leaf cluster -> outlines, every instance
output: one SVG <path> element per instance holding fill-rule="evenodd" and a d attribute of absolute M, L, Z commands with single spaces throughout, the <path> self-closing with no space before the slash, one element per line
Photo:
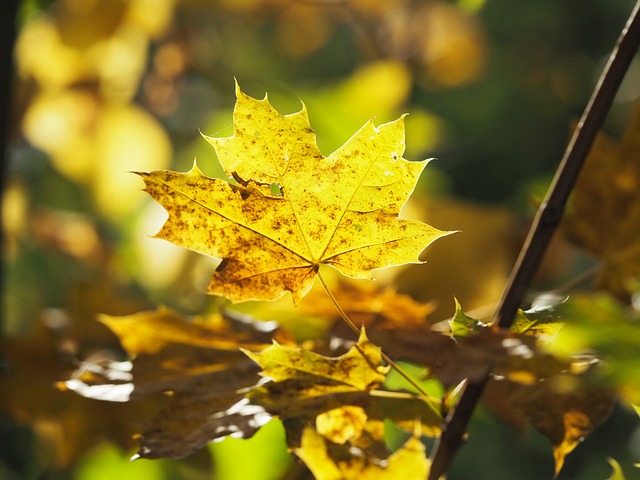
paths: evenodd
<path fill-rule="evenodd" d="M 623 338 L 607 341 L 590 337 L 597 327 L 571 320 L 585 316 L 596 323 L 619 322 L 621 337 L 637 337 L 637 327 L 627 310 L 612 300 L 587 297 L 519 312 L 511 331 L 497 330 L 464 313 L 459 303 L 448 325 L 432 325 L 426 317 L 432 308 L 388 289 L 342 280 L 334 296 L 324 279 L 327 266 L 352 279 L 369 279 L 373 269 L 419 262 L 418 256 L 429 243 L 450 233 L 399 215 L 426 163 L 403 160 L 404 134 L 402 119 L 377 127 L 370 121 L 338 150 L 325 158 L 318 150 L 305 110 L 283 117 L 267 101 L 250 98 L 238 88 L 233 137 L 224 138 L 204 137 L 215 149 L 228 179 L 208 179 L 196 165 L 187 173 L 160 171 L 139 174 L 145 181 L 146 191 L 170 213 L 157 237 L 221 260 L 207 291 L 235 302 L 275 300 L 288 292 L 299 309 L 327 321 L 320 336 L 300 343 L 285 326 L 238 313 L 231 307 L 191 319 L 165 307 L 126 317 L 102 317 L 101 321 L 115 333 L 130 356 L 130 362 L 85 363 L 61 387 L 91 398 L 122 402 L 169 392 L 167 405 L 148 421 L 139 437 L 139 458 L 184 457 L 211 441 L 228 436 L 248 438 L 275 416 L 284 423 L 288 446 L 318 479 L 428 477 L 430 466 L 420 436 L 440 437 L 444 418 L 464 384 L 487 377 L 508 385 L 509 403 L 552 441 L 557 475 L 567 454 L 609 416 L 620 390 L 629 402 L 637 402 L 639 387 L 611 366 L 627 358 L 614 345 L 632 345 Z M 421 367 L 424 376 L 441 386 L 434 397 L 395 363 L 401 360 Z M 390 423 L 411 433 L 406 443 L 394 452 L 385 441 L 385 430 Z M 395 368 L 409 381 L 401 388 L 389 389 L 388 372 Z M 327 296 L 305 306 L 317 276 Z M 568 225 L 578 237 L 583 226 Z"/>

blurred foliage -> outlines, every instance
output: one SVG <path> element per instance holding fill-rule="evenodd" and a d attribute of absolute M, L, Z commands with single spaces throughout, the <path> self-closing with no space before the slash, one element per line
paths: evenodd
<path fill-rule="evenodd" d="M 391 3 L 380 0 L 22 0 L 18 21 L 10 157 L 2 204 L 3 252 L 3 307 L 0 352 L 0 478 L 114 478 L 211 478 L 211 470 L 231 478 L 222 456 L 227 440 L 181 462 L 123 461 L 133 449 L 132 427 L 141 414 L 162 409 L 162 397 L 119 405 L 96 402 L 51 388 L 54 382 L 69 377 L 79 359 L 125 360 L 117 338 L 95 320 L 97 314 L 129 315 L 161 302 L 191 313 L 211 312 L 220 302 L 203 294 L 214 261 L 147 237 L 158 230 L 166 215 L 138 191 L 142 183 L 127 171 L 169 168 L 187 171 L 196 155 L 206 175 L 223 174 L 198 131 L 217 136 L 230 135 L 233 76 L 255 97 L 267 92 L 280 111 L 297 111 L 304 97 L 323 152 L 330 152 L 373 115 L 379 124 L 406 112 L 408 158 L 439 157 L 420 185 L 423 198 L 407 207 L 408 214 L 444 230 L 460 229 L 464 232 L 426 251 L 427 266 L 377 274 L 381 285 L 392 285 L 427 304 L 430 324 L 454 315 L 454 295 L 476 318 L 486 318 L 497 301 L 532 211 L 529 186 L 547 178 L 560 158 L 572 122 L 580 115 L 601 66 L 634 2 L 626 0 L 572 2 L 485 0 L 403 0 Z M 624 369 L 635 355 L 631 345 L 619 350 L 616 342 L 636 338 L 630 309 L 640 290 L 633 261 L 621 276 L 599 282 L 620 300 L 579 299 L 568 312 L 579 319 L 583 310 L 601 312 L 579 330 L 572 348 L 592 341 Z M 508 461 L 501 455 L 490 462 L 507 477 L 536 478 L 552 473 L 547 451 L 528 429 L 518 440 L 482 415 L 449 478 L 482 478 L 480 471 L 499 449 L 488 450 L 485 434 L 511 449 Z M 602 479 L 611 472 L 605 456 L 614 457 L 630 475 L 640 455 L 636 417 L 621 409 L 568 459 L 560 478 Z M 558 237 L 537 279 L 536 288 L 555 288 L 597 264 L 603 254 L 608 267 L 617 257 L 594 247 L 593 232 L 605 233 L 610 226 L 599 224 L 577 243 L 587 254 Z M 640 92 L 640 63 L 634 62 L 605 128 L 610 139 L 601 138 L 596 151 L 618 149 L 620 161 L 627 158 L 624 132 Z M 617 189 L 635 195 L 636 172 L 614 172 Z M 625 252 L 634 245 L 634 223 L 623 218 L 618 237 Z M 281 452 L 266 456 L 263 472 L 288 469 Z M 314 303 L 310 331 L 327 329 L 321 304 Z M 601 322 L 621 322 L 620 337 L 601 336 Z M 599 213 L 587 204 L 597 221 L 619 216 Z M 262 312 L 265 318 L 284 315 L 275 309 Z M 576 192 L 575 211 L 584 203 Z M 246 463 L 247 451 L 233 458 Z M 247 305 L 254 315 L 263 306 Z M 595 183 L 607 183 L 597 172 Z"/>
<path fill-rule="evenodd" d="M 628 125 L 618 141 L 602 133 L 596 139 L 586 165 L 576 186 L 568 214 L 564 224 L 567 237 L 593 255 L 602 259 L 603 264 L 599 269 L 596 280 L 598 287 L 624 297 L 634 288 L 629 284 L 640 275 L 640 247 L 638 236 L 640 227 L 640 105 L 633 111 Z"/>

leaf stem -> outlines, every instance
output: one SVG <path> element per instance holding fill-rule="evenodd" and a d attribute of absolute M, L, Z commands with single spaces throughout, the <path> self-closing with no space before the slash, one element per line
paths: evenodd
<path fill-rule="evenodd" d="M 358 328 L 348 316 L 328 287 L 322 276 L 320 271 L 318 271 L 318 277 L 323 288 L 330 299 L 338 311 L 341 317 L 350 328 L 358 335 L 360 334 L 360 328 Z M 381 351 L 382 358 L 397 372 L 419 392 L 422 397 L 431 398 L 422 387 L 394 361 L 385 353 Z M 435 409 L 435 405 L 431 407 Z M 439 413 L 436 408 L 435 411 Z"/>
<path fill-rule="evenodd" d="M 350 328 L 358 335 L 360 334 L 360 329 L 354 324 L 340 305 L 337 300 L 328 287 L 322 276 L 320 271 L 318 271 L 318 277 L 323 288 L 330 299 L 338 311 L 341 317 Z"/>
<path fill-rule="evenodd" d="M 617 91 L 640 45 L 640 0 L 637 1 L 623 29 L 581 118 L 568 145 L 545 200 L 540 206 L 513 270 L 493 320 L 494 329 L 506 329 L 510 328 L 527 289 L 543 257 L 549 242 L 559 223 L 567 200 L 597 133 L 601 127 L 608 113 Z M 483 380 L 477 383 L 469 382 L 458 404 L 446 419 L 442 435 L 434 452 L 429 480 L 436 480 L 446 473 L 458 449 L 462 446 L 464 434 L 472 413 L 481 397 L 490 376 L 489 371 Z"/>

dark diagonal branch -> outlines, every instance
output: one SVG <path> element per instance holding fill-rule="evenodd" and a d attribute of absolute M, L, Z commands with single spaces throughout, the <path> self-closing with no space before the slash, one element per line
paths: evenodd
<path fill-rule="evenodd" d="M 545 200 L 539 208 L 526 240 L 514 267 L 494 317 L 493 324 L 495 329 L 509 329 L 526 292 L 560 220 L 567 200 L 590 148 L 610 109 L 612 102 L 630 64 L 640 45 L 640 0 L 636 4 L 624 28 L 568 145 Z M 445 421 L 445 427 L 434 452 L 429 480 L 436 480 L 446 473 L 453 458 L 463 443 L 463 437 L 472 414 L 482 394 L 489 377 L 489 372 L 481 383 L 469 383 L 456 407 Z"/>

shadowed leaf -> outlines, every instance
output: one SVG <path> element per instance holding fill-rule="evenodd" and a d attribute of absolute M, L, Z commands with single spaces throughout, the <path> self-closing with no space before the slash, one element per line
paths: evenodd
<path fill-rule="evenodd" d="M 263 367 L 262 375 L 271 379 L 267 383 L 250 389 L 247 395 L 251 402 L 261 406 L 269 413 L 280 417 L 284 423 L 289 447 L 293 449 L 302 448 L 306 428 L 312 427 L 332 445 L 342 446 L 340 456 L 359 465 L 356 469 L 365 465 L 352 454 L 355 450 L 368 459 L 365 463 L 384 461 L 390 453 L 384 441 L 384 419 L 390 419 L 402 428 L 413 431 L 418 421 L 426 435 L 438 436 L 442 420 L 438 402 L 417 398 L 414 394 L 375 390 L 385 378 L 388 367 L 382 367 L 380 349 L 368 342 L 363 330 L 359 341 L 340 357 L 327 357 L 302 349 L 284 348 L 276 344 L 257 354 L 246 353 Z"/>
<path fill-rule="evenodd" d="M 455 316 L 451 321 L 452 332 L 434 332 L 428 324 L 410 326 L 400 329 L 382 328 L 369 332 L 373 342 L 384 345 L 385 351 L 392 358 L 406 361 L 427 367 L 429 374 L 442 382 L 445 387 L 455 386 L 465 379 L 476 381 L 482 380 L 490 367 L 496 375 L 518 383 L 528 384 L 554 375 L 567 368 L 568 363 L 557 359 L 539 348 L 536 336 L 525 333 L 494 331 L 475 319 L 463 313 L 459 306 Z M 536 324 L 533 320 L 529 328 L 533 330 Z M 457 336 L 452 335 L 453 331 L 457 332 Z"/>
<path fill-rule="evenodd" d="M 133 359 L 128 362 L 85 362 L 72 378 L 64 383 L 65 387 L 87 397 L 110 401 L 127 401 L 162 392 L 171 392 L 168 405 L 145 422 L 145 428 L 139 436 L 140 448 L 137 456 L 148 458 L 180 458 L 192 453 L 214 439 L 226 436 L 249 437 L 272 417 L 260 407 L 251 405 L 238 390 L 254 385 L 259 381 L 258 367 L 238 349 L 242 346 L 263 349 L 277 332 L 275 322 L 253 322 L 245 317 L 233 318 L 214 315 L 189 321 L 176 312 L 163 307 L 155 311 L 143 312 L 126 317 L 103 316 L 102 321 L 116 333 Z M 281 342 L 287 338 L 281 335 Z"/>
<path fill-rule="evenodd" d="M 372 282 L 358 281 L 351 281 L 342 277 L 335 285 L 330 287 L 337 301 L 343 310 L 356 326 L 365 328 L 370 332 L 379 329 L 403 329 L 423 325 L 428 322 L 428 316 L 436 306 L 431 303 L 417 302 L 410 296 L 401 294 L 389 287 L 384 287 Z M 299 310 L 301 314 L 323 319 L 327 326 L 331 326 L 331 334 L 337 336 L 352 337 L 352 332 L 343 321 L 331 300 L 322 289 L 313 289 L 306 301 L 301 303 Z"/>
<path fill-rule="evenodd" d="M 326 357 L 303 348 L 289 348 L 283 347 L 276 343 L 259 353 L 254 353 L 247 350 L 243 350 L 246 355 L 257 363 L 262 369 L 261 374 L 277 382 L 290 379 L 299 379 L 311 376 L 326 379 L 347 389 L 342 391 L 367 391 L 381 384 L 389 368 L 381 366 L 381 349 L 369 342 L 363 329 L 358 343 L 342 356 L 334 358 Z"/>
<path fill-rule="evenodd" d="M 365 405 L 369 399 L 369 392 L 383 383 L 389 367 L 382 367 L 380 348 L 370 343 L 363 331 L 357 344 L 352 347 L 344 354 L 338 357 L 327 357 L 302 348 L 284 348 L 276 343 L 260 353 L 244 352 L 263 368 L 261 374 L 271 380 L 249 391 L 247 395 L 253 403 L 263 406 L 267 411 L 284 419 L 302 418 L 313 419 L 321 413 L 346 405 Z"/>
<path fill-rule="evenodd" d="M 566 456 L 589 434 L 610 416 L 616 399 L 616 394 L 612 391 L 600 388 L 592 388 L 580 385 L 580 380 L 575 377 L 559 376 L 532 386 L 521 386 L 514 390 L 511 397 L 514 406 L 523 412 L 533 427 L 549 439 L 554 449 L 555 467 L 556 477 L 562 468 Z"/>
<path fill-rule="evenodd" d="M 604 261 L 604 267 L 598 274 L 597 280 L 600 286 L 616 294 L 626 294 L 625 281 L 640 274 L 640 246 L 638 242 L 640 227 L 640 103 L 638 103 L 622 138 L 618 141 L 601 132 L 596 139 L 576 185 L 569 208 L 569 213 L 564 224 L 566 234 L 569 239 Z"/>
<path fill-rule="evenodd" d="M 487 325 L 485 325 L 478 321 L 478 320 L 467 315 L 463 310 L 457 299 L 455 299 L 455 304 L 456 310 L 453 318 L 449 322 L 452 336 L 457 337 L 466 336 L 475 333 Z"/>

